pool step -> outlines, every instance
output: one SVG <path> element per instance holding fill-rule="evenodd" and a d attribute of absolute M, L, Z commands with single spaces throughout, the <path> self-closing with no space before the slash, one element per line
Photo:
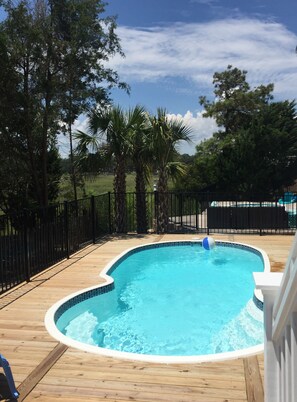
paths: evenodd
<path fill-rule="evenodd" d="M 254 304 L 252 300 L 250 300 L 237 316 L 221 329 L 221 331 L 215 335 L 212 343 L 213 347 L 214 353 L 219 353 L 222 351 L 230 351 L 247 348 L 251 346 L 252 341 L 255 345 L 263 343 L 263 313 Z"/>

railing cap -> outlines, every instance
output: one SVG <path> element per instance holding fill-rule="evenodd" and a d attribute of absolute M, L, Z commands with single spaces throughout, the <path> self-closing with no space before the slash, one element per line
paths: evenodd
<path fill-rule="evenodd" d="M 257 289 L 261 290 L 264 293 L 262 294 L 274 292 L 276 293 L 279 290 L 283 275 L 283 273 L 274 273 L 268 272 L 270 273 L 260 272 L 253 272 L 254 280 Z"/>

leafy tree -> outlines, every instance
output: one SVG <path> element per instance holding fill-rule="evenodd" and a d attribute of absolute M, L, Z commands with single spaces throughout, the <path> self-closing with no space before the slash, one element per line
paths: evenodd
<path fill-rule="evenodd" d="M 297 135 L 296 104 L 293 102 L 286 101 L 282 102 L 278 102 L 267 105 L 258 113 L 254 116 L 248 129 L 243 129 L 239 132 L 234 144 L 234 149 L 230 160 L 236 170 L 234 185 L 242 192 L 250 194 L 277 192 L 283 188 L 292 184 L 297 176 L 296 172 L 297 164 Z"/>
<path fill-rule="evenodd" d="M 285 101 L 265 105 L 251 117 L 249 126 L 240 128 L 235 134 L 226 136 L 222 139 L 220 135 L 216 134 L 210 139 L 203 142 L 198 146 L 194 164 L 190 169 L 185 180 L 185 184 L 188 189 L 195 190 L 205 189 L 232 192 L 239 192 L 248 195 L 274 193 L 281 191 L 283 187 L 292 184 L 296 178 L 297 164 L 297 131 L 296 106 L 294 102 Z"/>
<path fill-rule="evenodd" d="M 185 165 L 189 165 L 193 163 L 194 159 L 194 155 L 184 154 L 179 154 L 177 157 L 177 158 L 179 161 L 184 163 Z"/>
<path fill-rule="evenodd" d="M 122 52 L 115 31 L 115 20 L 109 17 L 103 18 L 104 6 L 100 0 L 83 0 L 79 2 L 72 0 L 38 0 L 33 3 L 28 0 L 23 0 L 16 3 L 9 1 L 1 1 L 8 16 L 0 25 L 1 78 L 0 109 L 0 134 L 3 147 L 9 147 L 14 151 L 13 158 L 18 158 L 24 178 L 30 188 L 35 189 L 31 193 L 32 199 L 28 201 L 45 207 L 56 193 L 58 170 L 53 174 L 51 164 L 57 165 L 52 157 L 58 158 L 56 140 L 57 134 L 66 126 L 71 137 L 71 125 L 78 114 L 91 104 L 97 102 L 105 103 L 109 101 L 109 90 L 111 86 L 126 86 L 120 82 L 116 73 L 103 65 L 113 55 Z M 29 192 L 24 192 L 24 196 L 29 196 Z"/>
<path fill-rule="evenodd" d="M 70 148 L 71 172 L 73 182 L 74 198 L 77 199 L 76 182 L 76 174 L 72 140 L 72 124 L 79 114 L 98 105 L 102 107 L 110 102 L 109 89 L 115 86 L 128 90 L 128 86 L 119 80 L 117 73 L 111 69 L 106 67 L 106 62 L 117 53 L 123 56 L 118 37 L 115 33 L 116 22 L 114 17 L 101 18 L 105 10 L 105 5 L 102 1 L 94 0 L 85 0 L 81 1 L 73 0 L 51 0 L 51 12 L 54 28 L 54 32 L 59 38 L 59 50 L 63 58 L 61 74 L 62 94 L 62 119 L 65 125 L 65 129 L 69 136 Z"/>
<path fill-rule="evenodd" d="M 196 153 L 192 162 L 191 165 L 187 165 L 185 172 L 181 179 L 177 180 L 176 188 L 181 190 L 196 191 L 206 191 L 217 190 L 220 182 L 218 178 L 220 175 L 219 166 L 217 162 L 217 159 L 221 152 L 221 145 L 217 135 L 214 134 L 212 138 L 202 141 L 196 148 Z"/>
<path fill-rule="evenodd" d="M 166 231 L 168 224 L 168 179 L 171 175 L 174 179 L 184 173 L 184 164 L 180 162 L 176 161 L 178 144 L 182 141 L 190 141 L 191 128 L 184 124 L 182 120 L 173 120 L 168 118 L 166 110 L 159 107 L 156 115 L 149 118 L 150 132 L 150 136 L 151 136 L 149 144 L 150 150 L 153 156 L 153 164 L 158 173 L 158 182 L 157 184 L 159 201 L 158 208 L 158 232 L 164 233 Z"/>
<path fill-rule="evenodd" d="M 200 97 L 200 102 L 205 108 L 205 117 L 213 117 L 223 130 L 214 133 L 212 138 L 204 141 L 198 145 L 194 163 L 189 169 L 184 181 L 186 188 L 193 190 L 200 190 L 204 189 L 234 192 L 242 192 L 247 195 L 258 193 L 276 192 L 284 186 L 291 184 L 296 177 L 296 106 L 294 102 L 282 102 L 272 103 L 273 84 L 265 86 L 261 85 L 251 90 L 246 80 L 246 72 L 229 66 L 226 71 L 215 73 L 213 82 L 216 101 L 210 102 L 204 97 Z"/>
<path fill-rule="evenodd" d="M 247 71 L 233 68 L 230 64 L 224 72 L 216 72 L 213 77 L 215 101 L 211 102 L 204 96 L 200 97 L 200 103 L 205 109 L 204 117 L 213 117 L 219 127 L 224 127 L 224 132 L 220 131 L 221 135 L 227 135 L 249 125 L 250 119 L 257 111 L 272 99 L 273 84 L 263 85 L 259 86 L 252 90 L 246 80 Z"/>
<path fill-rule="evenodd" d="M 55 151 L 56 146 L 54 135 L 57 125 L 53 118 L 55 108 L 52 102 L 52 87 L 50 83 L 46 84 L 49 76 L 48 57 L 45 46 L 44 30 L 46 30 L 46 22 L 36 9 L 30 10 L 26 2 L 21 2 L 16 7 L 7 2 L 5 8 L 8 15 L 5 21 L 0 24 L 1 48 L 1 71 L 5 71 L 4 78 L 7 82 L 2 86 L 0 106 L 0 136 L 3 141 L 2 145 L 11 149 L 10 158 L 17 159 L 16 163 L 21 167 L 21 176 L 27 183 L 27 188 L 34 190 L 24 192 L 24 199 L 27 195 L 28 200 L 23 200 L 24 204 L 35 202 L 40 205 L 47 205 L 49 197 L 49 188 L 56 185 L 56 178 L 52 177 L 48 169 L 49 165 L 49 152 L 52 158 L 59 155 Z M 12 199 L 11 195 L 2 191 L 2 199 Z M 17 199 L 21 199 L 20 194 L 16 194 Z"/>

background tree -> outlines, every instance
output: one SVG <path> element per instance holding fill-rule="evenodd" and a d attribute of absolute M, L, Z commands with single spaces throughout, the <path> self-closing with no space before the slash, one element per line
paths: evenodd
<path fill-rule="evenodd" d="M 49 197 L 49 187 L 56 186 L 56 180 L 52 178 L 48 170 L 49 152 L 58 157 L 56 151 L 55 133 L 57 129 L 57 120 L 54 119 L 55 109 L 53 86 L 53 78 L 50 73 L 52 65 L 50 61 L 48 37 L 46 35 L 48 23 L 38 4 L 32 10 L 28 3 L 24 1 L 15 6 L 9 2 L 5 2 L 5 9 L 7 13 L 7 19 L 1 23 L 0 28 L 2 40 L 2 53 L 4 57 L 1 61 L 1 69 L 6 69 L 7 84 L 1 92 L 0 127 L 1 138 L 5 138 L 5 144 L 15 151 L 11 156 L 18 164 L 23 166 L 24 171 L 22 175 L 27 181 L 27 189 L 33 191 L 27 191 L 23 194 L 29 198 L 23 201 L 24 204 L 31 203 L 47 206 Z M 10 111 L 3 105 L 9 97 Z"/>
<path fill-rule="evenodd" d="M 218 101 L 213 103 L 203 103 L 206 107 L 206 116 L 213 116 L 219 125 L 226 129 L 213 134 L 213 137 L 202 142 L 197 148 L 194 164 L 189 168 L 184 184 L 187 189 L 235 192 L 240 192 L 250 196 L 255 194 L 274 193 L 293 183 L 296 178 L 297 148 L 297 135 L 296 103 L 287 101 L 273 103 L 271 92 L 273 86 L 260 86 L 253 90 L 249 90 L 249 85 L 245 83 L 245 73 L 237 69 L 232 69 L 230 65 L 225 73 L 215 73 L 215 92 L 218 97 Z"/>
<path fill-rule="evenodd" d="M 226 169 L 231 168 L 233 172 L 226 170 L 226 177 L 234 177 L 233 182 L 233 187 L 246 194 L 275 193 L 292 184 L 297 176 L 297 137 L 296 104 L 293 102 L 286 101 L 268 104 L 260 112 L 255 114 L 248 128 L 240 130 L 234 142 L 232 152 L 229 158 L 229 167 L 227 164 Z M 224 164 L 221 172 L 224 174 Z"/>
<path fill-rule="evenodd" d="M 215 99 L 212 103 L 205 96 L 200 97 L 200 103 L 205 109 L 204 117 L 213 117 L 216 121 L 217 125 L 225 130 L 220 131 L 221 135 L 227 135 L 245 126 L 249 125 L 250 119 L 256 111 L 272 99 L 273 84 L 263 85 L 257 87 L 252 90 L 246 80 L 247 71 L 238 69 L 228 65 L 227 70 L 214 73 L 213 79 Z"/>
<path fill-rule="evenodd" d="M 60 50 L 63 61 L 61 73 L 61 82 L 63 91 L 62 102 L 62 120 L 65 125 L 65 130 L 68 134 L 70 147 L 71 174 L 73 185 L 74 198 L 77 199 L 76 180 L 76 174 L 72 136 L 72 125 L 79 114 L 98 105 L 103 107 L 110 103 L 109 90 L 115 86 L 128 90 L 128 86 L 120 81 L 116 72 L 106 67 L 106 62 L 117 53 L 123 56 L 118 37 L 115 33 L 116 27 L 115 17 L 101 17 L 105 10 L 105 3 L 97 0 L 85 0 L 81 1 L 71 0 L 51 0 L 51 7 L 52 19 L 55 33 L 59 38 L 61 43 Z"/>
<path fill-rule="evenodd" d="M 57 178 L 58 170 L 52 176 L 53 168 L 49 165 L 58 166 L 52 158 L 58 158 L 57 147 L 57 134 L 62 131 L 65 123 L 71 135 L 71 125 L 79 113 L 93 102 L 108 102 L 110 86 L 126 86 L 119 82 L 117 74 L 102 64 L 116 53 L 122 54 L 117 36 L 115 34 L 115 22 L 113 18 L 103 18 L 104 7 L 102 2 L 97 0 L 83 0 L 79 2 L 72 0 L 38 0 L 34 2 L 24 0 L 16 3 L 9 1 L 1 1 L 0 5 L 4 6 L 7 16 L 0 24 L 0 46 L 1 56 L 0 67 L 4 74 L 2 78 L 7 80 L 0 94 L 0 139 L 15 152 L 12 158 L 18 158 L 19 164 L 23 166 L 23 176 L 28 180 L 27 187 L 33 189 L 31 193 L 25 191 L 24 196 L 30 197 L 24 203 L 46 206 L 55 196 L 58 182 Z"/>
<path fill-rule="evenodd" d="M 179 190 L 196 191 L 214 191 L 219 190 L 220 178 L 219 180 L 220 175 L 219 166 L 217 162 L 217 158 L 221 151 L 220 139 L 215 135 L 211 138 L 203 141 L 198 145 L 196 147 L 196 153 L 193 157 L 193 160 L 191 164 L 186 166 L 184 175 L 178 179 L 175 188 Z"/>

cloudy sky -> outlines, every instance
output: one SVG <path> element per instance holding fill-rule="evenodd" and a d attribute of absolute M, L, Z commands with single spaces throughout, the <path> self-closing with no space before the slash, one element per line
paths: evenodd
<path fill-rule="evenodd" d="M 214 72 L 225 70 L 228 64 L 248 71 L 247 79 L 252 87 L 262 84 L 275 83 L 274 100 L 297 99 L 297 55 L 295 51 L 297 43 L 297 0 L 148 0 L 110 0 L 106 9 L 108 14 L 117 15 L 118 27 L 117 31 L 126 58 L 116 57 L 110 61 L 110 66 L 117 70 L 121 78 L 131 86 L 131 96 L 119 90 L 113 92 L 114 102 L 126 108 L 139 104 L 143 105 L 153 114 L 158 106 L 165 107 L 169 114 L 183 116 L 194 129 L 194 144 L 189 148 L 182 148 L 183 152 L 194 153 L 196 144 L 211 135 L 215 128 L 214 122 L 209 119 L 202 119 L 202 110 L 198 101 L 199 96 L 206 95 L 209 99 L 213 99 L 213 90 L 212 79 Z"/>
<path fill-rule="evenodd" d="M 194 153 L 196 144 L 205 138 L 209 138 L 216 127 L 213 121 L 202 117 L 203 112 L 198 102 L 199 96 L 204 95 L 213 100 L 212 78 L 215 71 L 224 71 L 229 64 L 248 71 L 247 79 L 252 87 L 262 84 L 275 83 L 274 100 L 297 99 L 297 55 L 295 51 L 297 44 L 297 0 L 111 0 L 107 0 L 106 15 L 117 15 L 118 27 L 117 31 L 126 58 L 115 57 L 108 65 L 118 71 L 120 78 L 131 86 L 131 95 L 119 90 L 113 91 L 114 104 L 119 104 L 125 109 L 140 104 L 144 106 L 152 113 L 156 112 L 157 107 L 164 107 L 172 117 L 176 115 L 184 117 L 188 124 L 192 124 L 194 131 L 193 145 L 181 148 L 182 152 Z M 60 142 L 62 154 L 66 155 L 68 151 L 61 138 Z M 75 126 L 84 130 L 86 125 L 83 118 Z"/>

